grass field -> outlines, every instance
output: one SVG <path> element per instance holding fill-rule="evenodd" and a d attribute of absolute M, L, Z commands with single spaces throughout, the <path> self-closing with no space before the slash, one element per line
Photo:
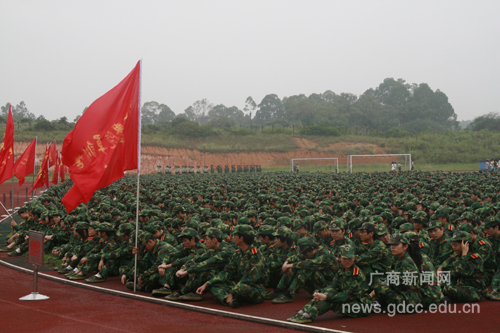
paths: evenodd
<path fill-rule="evenodd" d="M 445 171 L 449 172 L 456 171 L 479 171 L 479 163 L 453 163 L 449 164 L 429 164 L 415 165 L 415 171 Z M 353 173 L 358 172 L 390 172 L 390 166 L 383 164 L 355 164 L 353 167 Z M 336 168 L 333 164 L 326 166 L 299 167 L 301 172 L 334 172 Z M 286 167 L 264 168 L 263 172 L 271 172 L 290 171 L 290 166 Z M 339 164 L 339 172 L 346 172 L 346 164 Z"/>

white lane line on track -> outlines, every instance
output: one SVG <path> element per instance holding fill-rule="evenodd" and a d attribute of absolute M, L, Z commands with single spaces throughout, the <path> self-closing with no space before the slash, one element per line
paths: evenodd
<path fill-rule="evenodd" d="M 33 311 L 39 312 L 44 314 L 53 315 L 64 318 L 64 319 L 74 321 L 85 324 L 86 325 L 91 325 L 96 326 L 99 328 L 104 328 L 121 332 L 127 332 L 134 333 L 134 331 L 128 331 L 121 328 L 119 329 L 115 327 L 94 323 L 90 321 L 85 320 L 81 320 L 71 317 L 63 315 L 53 312 L 37 309 L 29 306 L 25 306 L 18 303 L 13 302 L 1 299 L 0 298 L 0 302 L 2 302 Z"/>
<path fill-rule="evenodd" d="M 314 326 L 300 324 L 267 318 L 226 311 L 198 306 L 184 303 L 180 303 L 163 299 L 159 299 L 148 296 L 139 295 L 122 291 L 100 287 L 93 285 L 81 283 L 38 272 L 38 276 L 47 279 L 83 288 L 131 298 L 178 308 L 220 316 L 248 321 L 275 326 L 298 330 L 302 331 L 315 332 L 352 333 L 350 332 L 337 330 Z M 32 270 L 20 267 L 4 261 L 0 259 L 0 264 L 23 272 L 33 274 Z"/>

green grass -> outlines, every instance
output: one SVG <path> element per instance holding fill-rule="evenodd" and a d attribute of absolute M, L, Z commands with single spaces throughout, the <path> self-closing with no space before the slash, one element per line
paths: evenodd
<path fill-rule="evenodd" d="M 479 163 L 452 163 L 450 164 L 423 164 L 421 165 L 415 164 L 415 170 L 418 171 L 449 171 L 447 172 L 456 171 L 479 171 Z M 353 172 L 366 172 L 370 173 L 375 172 L 390 172 L 390 165 L 382 164 L 353 164 Z M 332 165 L 327 166 L 300 167 L 300 172 L 331 172 L 335 171 L 335 167 Z M 263 172 L 271 172 L 290 171 L 290 166 L 286 167 L 277 167 L 263 168 Z M 346 172 L 346 164 L 339 164 L 339 172 Z M 404 167 L 401 168 L 404 172 Z"/>

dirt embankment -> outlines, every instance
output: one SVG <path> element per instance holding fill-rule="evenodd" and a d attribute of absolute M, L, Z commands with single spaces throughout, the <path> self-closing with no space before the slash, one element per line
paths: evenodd
<path fill-rule="evenodd" d="M 303 138 L 293 138 L 299 148 L 288 152 L 249 152 L 217 153 L 201 152 L 197 150 L 168 148 L 149 146 L 142 146 L 141 151 L 141 173 L 155 173 L 159 164 L 163 168 L 168 165 L 173 166 L 191 165 L 195 166 L 226 165 L 260 165 L 264 168 L 289 166 L 291 158 L 339 158 L 339 164 L 345 164 L 347 155 L 359 152 L 366 154 L 385 154 L 385 150 L 375 144 L 342 142 L 331 144 L 326 147 L 319 147 L 317 143 Z M 15 142 L 15 156 L 16 160 L 22 154 L 29 144 L 29 142 Z M 40 166 L 47 145 L 38 143 L 36 164 Z M 60 152 L 62 148 L 62 144 L 57 144 L 57 148 Z"/>

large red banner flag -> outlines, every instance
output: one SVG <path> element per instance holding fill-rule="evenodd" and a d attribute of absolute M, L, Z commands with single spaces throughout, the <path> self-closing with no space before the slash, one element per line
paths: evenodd
<path fill-rule="evenodd" d="M 26 149 L 23 153 L 14 164 L 14 174 L 19 180 L 19 186 L 22 186 L 25 180 L 25 177 L 35 172 L 35 156 L 36 150 L 37 138 L 35 138 Z"/>
<path fill-rule="evenodd" d="M 47 188 L 49 185 L 49 174 L 48 169 L 49 151 L 48 147 L 47 147 L 38 173 L 34 183 L 33 186 L 29 192 L 30 195 L 31 193 L 34 189 L 42 187 L 45 185 Z"/>
<path fill-rule="evenodd" d="M 124 171 L 138 168 L 139 119 L 140 115 L 140 76 L 141 62 L 139 61 L 133 71 L 115 87 L 92 103 L 85 111 L 76 124 L 74 129 L 68 133 L 64 140 L 62 149 L 63 163 L 69 167 L 69 172 L 74 185 L 61 200 L 69 213 L 81 203 L 87 203 L 92 197 L 95 191 L 108 185 L 124 176 Z"/>
<path fill-rule="evenodd" d="M 49 168 L 56 164 L 58 153 L 57 149 L 56 144 L 54 141 L 49 147 L 49 157 L 48 155 L 49 160 L 48 165 L 49 163 Z"/>
<path fill-rule="evenodd" d="M 53 171 L 52 183 L 56 185 L 58 184 L 59 180 L 60 165 L 59 160 L 59 154 L 56 155 L 56 156 L 54 172 Z M 50 158 L 49 159 L 50 161 Z"/>
<path fill-rule="evenodd" d="M 3 140 L 0 150 L 0 184 L 6 180 L 13 177 L 14 163 L 14 125 L 12 113 L 12 107 L 10 104 L 9 107 L 7 122 Z"/>

